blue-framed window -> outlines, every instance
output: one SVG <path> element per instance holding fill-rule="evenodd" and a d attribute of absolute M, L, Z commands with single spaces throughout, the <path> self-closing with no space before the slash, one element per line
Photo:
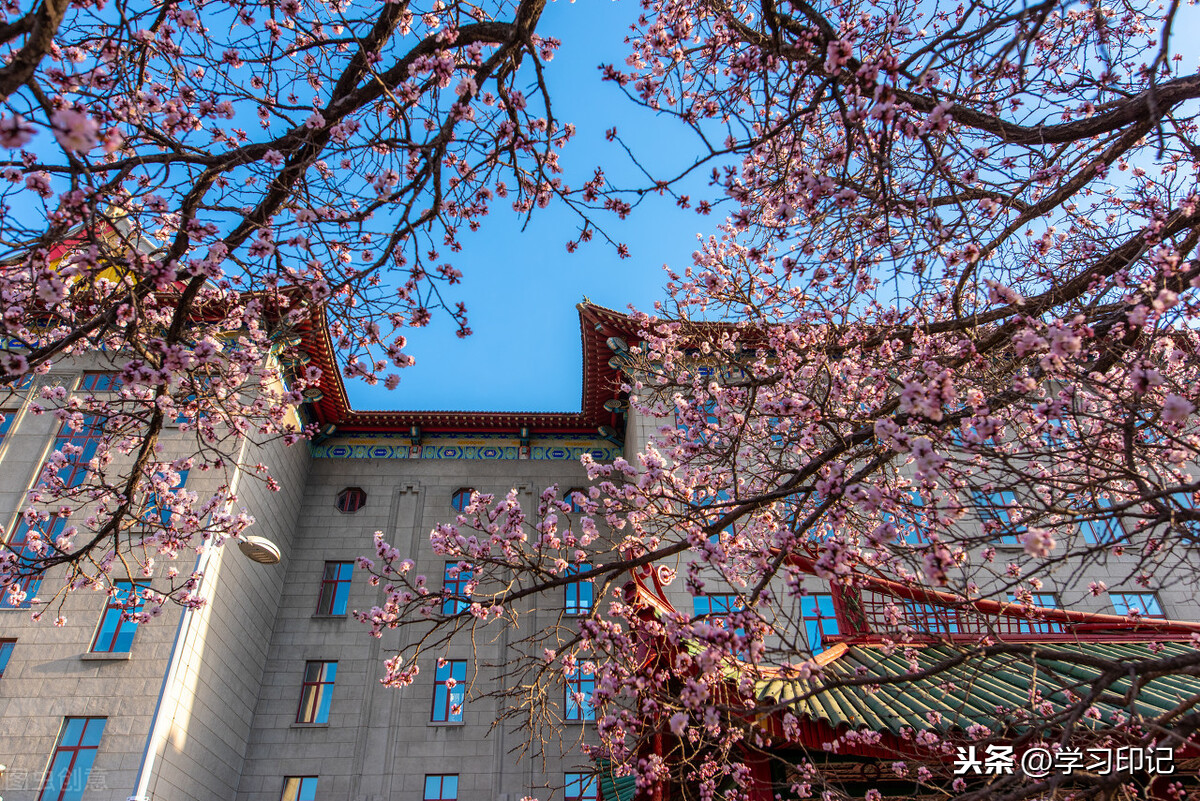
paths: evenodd
<path fill-rule="evenodd" d="M 595 776 L 585 773 L 569 772 L 564 774 L 564 801 L 598 801 L 598 783 Z"/>
<path fill-rule="evenodd" d="M 346 561 L 326 561 L 324 569 L 316 614 L 323 615 L 343 615 L 347 614 L 348 599 L 354 562 Z"/>
<path fill-rule="evenodd" d="M 972 493 L 973 502 L 987 533 L 991 534 L 993 539 L 1000 544 L 1013 545 L 1019 544 L 1018 536 L 1025 531 L 1025 526 L 1013 525 L 1012 510 L 1016 508 L 1016 499 L 1014 491 L 1005 489 L 989 493 L 981 492 Z"/>
<path fill-rule="evenodd" d="M 107 719 L 96 717 L 66 717 L 64 722 L 39 795 L 39 801 L 82 801 Z"/>
<path fill-rule="evenodd" d="M 451 505 L 456 511 L 463 512 L 470 502 L 471 497 L 475 490 L 470 487 L 458 488 L 452 495 L 451 500 Z"/>
<path fill-rule="evenodd" d="M 473 576 L 473 570 L 458 561 L 446 561 L 444 572 L 444 598 L 442 606 L 442 613 L 447 615 L 456 614 L 469 608 L 471 603 L 470 596 L 467 590 Z"/>
<path fill-rule="evenodd" d="M 591 721 L 595 719 L 595 710 L 592 703 L 592 698 L 595 691 L 595 677 L 593 671 L 582 666 L 578 666 L 573 674 L 566 679 L 565 707 L 565 721 Z"/>
<path fill-rule="evenodd" d="M 317 797 L 316 793 L 318 781 L 318 777 L 314 776 L 285 776 L 281 801 L 316 801 Z"/>
<path fill-rule="evenodd" d="M 17 641 L 14 639 L 4 639 L 0 641 L 0 678 L 3 678 L 6 668 L 14 650 Z"/>
<path fill-rule="evenodd" d="M 594 606 L 594 587 L 591 580 L 584 580 L 565 585 L 565 612 L 569 615 L 579 615 L 588 614 Z M 591 570 L 591 565 L 585 564 L 568 566 L 565 575 L 570 576 Z"/>
<path fill-rule="evenodd" d="M 828 647 L 826 637 L 840 633 L 832 597 L 830 593 L 812 593 L 800 598 L 801 614 L 810 650 L 816 655 Z"/>
<path fill-rule="evenodd" d="M 458 801 L 458 774 L 426 774 L 424 780 L 423 801 Z"/>
<path fill-rule="evenodd" d="M 463 660 L 440 660 L 435 671 L 435 684 L 430 722 L 462 723 L 465 699 L 467 662 Z"/>
<path fill-rule="evenodd" d="M 1109 596 L 1114 608 L 1118 614 L 1129 615 L 1136 615 L 1149 618 L 1165 618 L 1166 614 L 1158 598 L 1154 593 L 1146 592 L 1110 592 Z"/>
<path fill-rule="evenodd" d="M 131 649 L 132 643 L 137 627 L 137 622 L 126 618 L 127 614 L 137 613 L 143 602 L 130 582 L 118 580 L 110 594 L 90 651 L 100 653 L 128 653 Z"/>
<path fill-rule="evenodd" d="M 296 723 L 321 724 L 327 723 L 331 706 L 333 689 L 335 685 L 338 661 L 307 661 L 305 667 L 305 671 L 302 683 L 300 701 L 296 718 Z"/>

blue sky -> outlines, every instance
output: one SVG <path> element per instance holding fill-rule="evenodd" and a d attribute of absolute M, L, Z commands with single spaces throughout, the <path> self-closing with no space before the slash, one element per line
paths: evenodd
<path fill-rule="evenodd" d="M 581 351 L 576 304 L 586 296 L 595 303 L 622 310 L 630 303 L 645 310 L 664 295 L 664 263 L 680 271 L 690 263 L 698 232 L 711 233 L 724 215 L 718 211 L 707 217 L 677 209 L 670 198 L 649 198 L 624 221 L 604 218 L 610 236 L 628 244 L 632 256 L 622 261 L 609 244 L 595 240 L 570 255 L 564 245 L 578 227 L 577 218 L 560 208 L 541 209 L 522 231 L 523 219 L 498 204 L 477 233 L 463 236 L 464 247 L 454 264 L 464 272 L 463 284 L 448 289 L 446 299 L 466 302 L 473 335 L 459 340 L 452 321 L 436 316 L 432 325 L 405 333 L 417 364 L 401 371 L 401 383 L 395 391 L 347 381 L 352 406 L 359 409 L 546 411 L 578 411 L 581 391 Z M 676 123 L 633 106 L 615 85 L 599 80 L 599 63 L 623 63 L 628 25 L 639 11 L 639 4 L 625 0 L 550 1 L 537 28 L 540 35 L 557 37 L 564 43 L 547 69 L 556 117 L 576 124 L 579 133 L 562 155 L 570 185 L 577 186 L 601 163 L 609 176 L 619 176 L 628 159 L 619 145 L 605 140 L 604 131 L 614 126 L 634 152 L 654 163 L 683 166 L 675 154 L 696 149 L 687 131 Z"/>

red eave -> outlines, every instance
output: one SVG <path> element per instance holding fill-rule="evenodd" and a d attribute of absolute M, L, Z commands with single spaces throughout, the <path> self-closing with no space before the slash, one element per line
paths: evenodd
<path fill-rule="evenodd" d="M 579 412 L 508 412 L 355 410 L 351 408 L 323 313 L 319 323 L 308 322 L 300 330 L 305 351 L 322 371 L 320 387 L 323 397 L 310 405 L 319 426 L 336 425 L 339 433 L 360 432 L 387 432 L 408 433 L 415 425 L 424 433 L 450 432 L 461 433 L 518 433 L 525 427 L 534 435 L 550 433 L 568 435 L 595 436 L 600 425 L 617 427 L 618 415 L 605 409 L 605 402 L 620 395 L 621 376 L 618 370 L 609 364 L 615 353 L 607 345 L 608 337 L 619 336 L 634 344 L 637 339 L 636 326 L 627 315 L 586 302 L 578 304 L 582 344 L 583 368 L 581 408 Z"/>

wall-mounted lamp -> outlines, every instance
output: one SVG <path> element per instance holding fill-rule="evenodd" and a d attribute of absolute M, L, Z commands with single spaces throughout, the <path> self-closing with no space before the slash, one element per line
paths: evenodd
<path fill-rule="evenodd" d="M 238 546 L 242 553 L 250 559 L 261 564 L 277 564 L 281 558 L 281 552 L 278 546 L 267 538 L 256 536 L 248 536 L 239 542 Z"/>

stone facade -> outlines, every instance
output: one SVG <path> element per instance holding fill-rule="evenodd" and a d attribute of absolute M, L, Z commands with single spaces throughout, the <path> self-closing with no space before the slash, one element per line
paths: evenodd
<path fill-rule="evenodd" d="M 243 463 L 267 462 L 284 490 L 272 493 L 251 475 L 237 477 L 239 502 L 257 521 L 252 533 L 273 540 L 283 554 L 278 565 L 258 565 L 231 546 L 201 554 L 209 606 L 187 614 L 175 606 L 139 628 L 129 654 L 100 655 L 89 652 L 106 600 L 100 593 L 81 591 L 53 603 L 47 617 L 66 617 L 63 626 L 31 621 L 29 611 L 0 609 L 0 639 L 17 640 L 0 683 L 0 792 L 7 801 L 38 800 L 65 718 L 104 717 L 103 733 L 83 797 L 89 801 L 123 801 L 133 796 L 156 801 L 281 801 L 287 777 L 317 777 L 316 797 L 324 801 L 422 801 L 427 775 L 457 775 L 457 798 L 514 801 L 526 795 L 561 798 L 564 775 L 588 764 L 577 744 L 592 735 L 588 723 L 567 724 L 554 743 L 538 744 L 519 762 L 514 756 L 527 734 L 496 725 L 498 702 L 486 694 L 499 679 L 487 666 L 503 656 L 507 634 L 476 646 L 458 639 L 445 646 L 445 659 L 466 661 L 468 690 L 461 723 L 431 721 L 436 666 L 430 656 L 415 684 L 399 690 L 382 686 L 383 660 L 401 644 L 396 632 L 375 640 L 350 615 L 321 613 L 318 606 L 326 564 L 372 555 L 374 531 L 415 558 L 433 587 L 440 587 L 445 562 L 429 546 L 428 533 L 436 524 L 453 518 L 452 495 L 462 487 L 502 495 L 515 488 L 528 506 L 552 483 L 564 490 L 587 485 L 580 454 L 610 459 L 620 453 L 610 441 L 581 435 L 533 436 L 524 444 L 515 436 L 444 432 L 413 447 L 404 433 L 351 434 L 287 448 L 277 444 L 246 453 Z M 3 406 L 12 419 L 0 450 L 0 516 L 7 532 L 53 441 L 57 424 L 50 415 L 32 415 L 27 397 Z M 1085 611 L 1112 611 L 1107 598 L 1086 592 L 1087 581 L 1127 577 L 1132 554 L 1062 574 L 1061 586 L 1046 586 L 1066 604 Z M 297 723 L 303 681 L 310 661 L 338 663 L 326 721 Z M 1200 608 L 1185 586 L 1155 588 L 1168 616 L 1195 620 Z M 356 569 L 350 581 L 347 611 L 371 608 L 383 595 Z M 625 453 L 630 459 L 659 422 L 632 418 L 626 430 Z M 352 486 L 366 492 L 366 504 L 351 514 L 337 510 L 337 493 Z M 526 609 L 525 621 L 531 628 L 554 624 L 562 609 Z M 677 609 L 692 611 L 692 600 L 680 580 L 668 590 Z M 187 486 L 199 490 L 223 477 L 193 473 Z M 50 377 L 69 382 L 82 370 Z M 180 571 L 192 568 L 189 555 L 180 557 Z M 182 450 L 181 436 L 166 444 Z M 811 578 L 812 592 L 826 589 Z"/>

